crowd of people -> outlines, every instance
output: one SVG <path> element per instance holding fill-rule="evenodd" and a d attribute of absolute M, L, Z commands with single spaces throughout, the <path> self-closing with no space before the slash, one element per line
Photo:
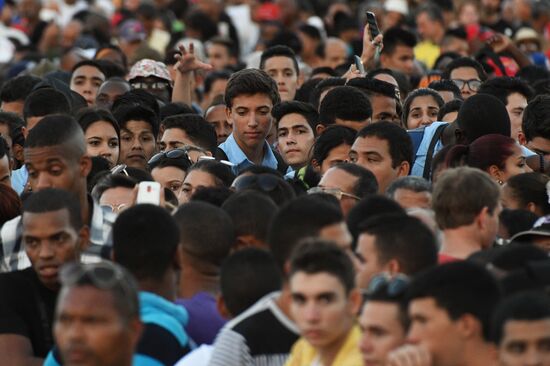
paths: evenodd
<path fill-rule="evenodd" d="M 550 366 L 550 49 L 550 2 L 546 0 L 373 0 L 359 1 L 291 0 L 3 0 L 0 9 L 0 365 L 191 366 Z"/>

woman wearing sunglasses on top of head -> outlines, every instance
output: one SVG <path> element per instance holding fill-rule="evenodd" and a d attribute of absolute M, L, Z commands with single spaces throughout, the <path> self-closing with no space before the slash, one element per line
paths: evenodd
<path fill-rule="evenodd" d="M 230 187 L 235 177 L 231 170 L 230 166 L 221 162 L 213 160 L 200 160 L 190 167 L 185 178 L 181 191 L 178 198 L 180 204 L 188 202 L 197 189 L 209 187 Z"/>

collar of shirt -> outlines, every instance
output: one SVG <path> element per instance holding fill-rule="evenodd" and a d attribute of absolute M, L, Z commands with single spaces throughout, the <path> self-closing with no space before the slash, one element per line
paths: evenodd
<path fill-rule="evenodd" d="M 219 148 L 223 150 L 227 156 L 229 161 L 235 165 L 233 168 L 234 173 L 237 174 L 241 171 L 249 166 L 254 165 L 254 163 L 248 159 L 248 158 L 238 145 L 232 133 L 226 140 L 226 141 L 219 145 Z M 264 154 L 261 165 L 269 167 L 277 170 L 278 163 L 276 158 L 274 154 L 267 141 L 264 141 Z"/>

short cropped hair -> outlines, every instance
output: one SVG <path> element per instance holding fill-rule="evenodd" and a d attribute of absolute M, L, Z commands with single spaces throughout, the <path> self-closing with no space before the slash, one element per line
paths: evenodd
<path fill-rule="evenodd" d="M 436 220 L 441 230 L 457 228 L 463 226 L 470 225 L 483 208 L 487 207 L 490 214 L 492 214 L 499 204 L 500 196 L 500 189 L 496 182 L 491 179 L 488 174 L 478 169 L 466 167 L 445 170 L 438 179 L 434 187 L 432 198 L 432 203 L 436 216 Z"/>
<path fill-rule="evenodd" d="M 418 193 L 423 192 L 432 193 L 432 187 L 429 181 L 428 181 L 422 177 L 414 176 L 407 176 L 405 177 L 401 177 L 395 180 L 390 184 L 386 190 L 386 195 L 393 199 L 395 195 L 395 192 L 399 189 L 403 189 L 411 191 Z"/>
<path fill-rule="evenodd" d="M 215 130 L 209 122 L 208 124 L 202 116 L 195 114 L 182 114 L 167 117 L 162 123 L 164 126 L 165 130 L 177 128 L 185 132 L 191 141 L 197 146 L 205 149 L 213 153 L 214 153 L 217 147 L 217 139 Z"/>
<path fill-rule="evenodd" d="M 373 173 L 369 170 L 359 165 L 352 163 L 340 163 L 335 166 L 335 168 L 342 170 L 358 179 L 357 180 L 353 188 L 353 194 L 360 198 L 363 198 L 378 192 L 378 184 L 376 178 Z"/>
<path fill-rule="evenodd" d="M 225 304 L 231 315 L 235 316 L 241 313 L 251 306 L 264 296 L 274 291 L 280 290 L 282 285 L 282 275 L 271 254 L 267 251 L 255 248 L 247 248 L 235 252 L 225 259 L 221 267 L 220 276 L 220 288 Z"/>
<path fill-rule="evenodd" d="M 392 122 L 382 122 L 374 123 L 367 126 L 358 132 L 357 138 L 375 137 L 382 140 L 386 140 L 389 146 L 390 155 L 392 159 L 392 167 L 395 168 L 400 164 L 406 160 L 412 168 L 413 151 L 413 147 L 411 139 L 407 132 Z"/>
<path fill-rule="evenodd" d="M 0 92 L 0 102 L 7 102 L 24 101 L 31 93 L 33 89 L 37 84 L 41 82 L 41 78 L 31 75 L 21 75 L 6 81 L 3 85 Z"/>
<path fill-rule="evenodd" d="M 514 199 L 517 200 L 521 208 L 527 208 L 528 204 L 532 202 L 540 211 L 543 215 L 550 215 L 550 204 L 546 187 L 550 179 L 547 175 L 537 172 L 530 172 L 516 175 L 507 180 L 506 185 Z"/>
<path fill-rule="evenodd" d="M 550 320 L 550 298 L 545 293 L 531 292 L 525 292 L 516 294 L 504 299 L 497 307 L 492 319 L 491 335 L 491 339 L 495 344 L 499 345 L 504 337 L 504 329 L 507 321 L 529 321 Z"/>
<path fill-rule="evenodd" d="M 305 118 L 309 125 L 312 129 L 314 134 L 316 133 L 316 127 L 319 122 L 319 115 L 315 109 L 311 104 L 297 101 L 286 101 L 278 104 L 273 107 L 272 111 L 272 115 L 275 119 L 278 127 L 279 122 L 282 118 L 288 114 L 296 113 L 301 115 Z"/>
<path fill-rule="evenodd" d="M 316 140 L 313 147 L 312 158 L 320 166 L 328 156 L 331 150 L 343 144 L 352 146 L 357 132 L 349 127 L 338 125 L 332 125 L 327 128 Z"/>
<path fill-rule="evenodd" d="M 527 82 L 519 78 L 503 76 L 504 77 L 497 77 L 485 81 L 479 88 L 478 93 L 483 93 L 492 95 L 499 99 L 504 105 L 508 105 L 508 98 L 512 93 L 517 93 L 525 97 L 528 102 L 534 95 L 534 92 Z"/>
<path fill-rule="evenodd" d="M 24 217 L 26 213 L 45 213 L 62 210 L 66 209 L 68 213 L 71 227 L 78 232 L 84 225 L 81 214 L 81 206 L 78 197 L 68 191 L 52 188 L 46 188 L 33 193 L 25 199 L 23 203 L 22 218 Z"/>
<path fill-rule="evenodd" d="M 23 110 L 23 117 L 26 123 L 28 118 L 33 117 L 40 117 L 53 114 L 70 114 L 71 110 L 70 102 L 63 93 L 52 88 L 41 88 L 32 92 L 26 97 Z"/>
<path fill-rule="evenodd" d="M 122 174 L 108 174 L 99 179 L 92 190 L 92 197 L 97 201 L 99 201 L 104 192 L 108 190 L 108 189 L 120 187 L 124 188 L 133 189 L 136 185 L 138 183 L 136 179 Z"/>
<path fill-rule="evenodd" d="M 432 298 L 438 307 L 442 308 L 452 320 L 458 320 L 461 316 L 469 314 L 475 317 L 481 324 L 483 338 L 488 341 L 490 337 L 490 318 L 500 299 L 501 292 L 497 282 L 485 268 L 471 262 L 459 261 L 433 267 L 415 276 L 409 286 L 406 297 L 411 301 L 417 299 Z"/>
<path fill-rule="evenodd" d="M 234 194 L 225 201 L 221 207 L 224 211 L 228 213 L 233 222 L 236 236 L 251 235 L 257 239 L 267 243 L 268 232 L 270 224 L 278 209 L 277 205 L 268 197 L 262 193 L 250 190 L 245 190 Z"/>
<path fill-rule="evenodd" d="M 145 204 L 139 204 L 122 211 L 113 225 L 113 256 L 115 261 L 126 268 L 139 280 L 151 280 L 160 281 L 173 264 L 179 240 L 178 228 L 174 220 L 168 212 L 160 206 Z"/>
<path fill-rule="evenodd" d="M 372 106 L 365 94 L 355 88 L 348 86 L 338 86 L 329 91 L 319 107 L 320 122 L 325 125 L 329 125 L 336 124 L 336 119 L 341 119 L 345 120 L 361 122 L 372 117 Z"/>
<path fill-rule="evenodd" d="M 313 236 L 318 236 L 321 229 L 327 226 L 339 223 L 344 221 L 342 213 L 339 207 L 322 199 L 315 197 L 317 195 L 309 195 L 299 197 L 291 201 L 281 208 L 272 221 L 269 231 L 268 242 L 271 251 L 281 271 L 289 259 L 292 252 L 297 246 L 302 239 Z"/>
<path fill-rule="evenodd" d="M 198 264 L 205 264 L 218 269 L 229 253 L 231 248 L 235 242 L 235 234 L 233 224 L 228 214 L 220 208 L 204 202 L 194 201 L 180 206 L 174 215 L 174 217 L 179 227 L 181 244 L 184 251 L 194 258 L 194 262 Z"/>
<path fill-rule="evenodd" d="M 392 213 L 388 214 L 377 215 L 371 218 L 359 225 L 359 230 L 361 234 L 365 233 L 374 237 L 374 245 L 376 250 L 379 263 L 387 263 L 393 259 L 397 260 L 400 266 L 400 271 L 407 275 L 414 275 L 430 267 L 437 265 L 438 251 L 436 240 L 431 230 L 417 218 L 399 213 Z"/>
<path fill-rule="evenodd" d="M 227 108 L 232 108 L 234 99 L 239 96 L 246 95 L 263 94 L 270 98 L 273 105 L 275 105 L 281 101 L 276 83 L 265 71 L 257 69 L 244 69 L 232 74 L 226 87 L 224 98 Z"/>
<path fill-rule="evenodd" d="M 417 41 L 416 36 L 411 32 L 407 30 L 400 27 L 392 27 L 384 32 L 384 46 L 381 53 L 389 55 L 393 54 L 396 48 L 401 45 L 412 48 L 416 47 Z"/>
<path fill-rule="evenodd" d="M 129 105 L 125 105 L 113 110 L 114 110 L 114 115 L 119 124 L 121 129 L 125 129 L 126 125 L 129 121 L 143 121 L 150 125 L 154 136 L 157 137 L 159 130 L 159 122 L 157 114 L 152 110 L 146 107 L 139 105 L 135 106 Z"/>
<path fill-rule="evenodd" d="M 267 60 L 273 57 L 286 57 L 292 60 L 295 70 L 296 74 L 299 75 L 299 68 L 297 58 L 295 53 L 290 47 L 283 45 L 278 45 L 267 48 L 261 55 L 260 62 L 260 69 L 265 70 L 265 64 Z"/>
<path fill-rule="evenodd" d="M 396 92 L 396 87 L 392 84 L 385 81 L 381 80 L 371 77 L 360 77 L 349 80 L 346 85 L 351 86 L 357 88 L 366 94 L 370 98 L 377 94 L 395 99 L 397 99 Z"/>
<path fill-rule="evenodd" d="M 353 264 L 349 256 L 340 248 L 336 246 L 334 242 L 329 241 L 318 238 L 310 238 L 304 240 L 293 252 L 290 261 L 290 271 L 289 278 L 295 274 L 301 272 L 311 275 L 322 273 L 326 273 L 337 278 L 344 288 L 347 295 L 355 288 L 355 276 Z"/>
<path fill-rule="evenodd" d="M 438 80 L 430 82 L 431 83 L 427 86 L 431 89 L 438 91 L 445 91 L 453 93 L 454 100 L 455 99 L 457 99 L 462 100 L 462 96 L 460 90 L 456 84 L 452 81 L 447 79 L 441 79 L 443 80 Z"/>
<path fill-rule="evenodd" d="M 545 139 L 550 139 L 550 95 L 538 95 L 532 100 L 528 104 L 524 111 L 522 122 L 522 130 L 527 141 L 531 141 L 536 137 L 541 137 Z"/>
<path fill-rule="evenodd" d="M 58 146 L 63 146 L 72 150 L 72 154 L 67 158 L 78 159 L 83 156 L 86 152 L 84 133 L 76 121 L 71 117 L 67 115 L 48 115 L 41 120 L 34 128 L 30 130 L 25 143 L 25 148 L 32 148 Z"/>
<path fill-rule="evenodd" d="M 450 76 L 453 70 L 463 67 L 467 67 L 474 68 L 476 71 L 480 80 L 483 81 L 487 80 L 487 75 L 481 64 L 477 61 L 468 57 L 460 57 L 450 62 L 447 66 L 445 70 L 442 75 L 442 79 L 450 79 Z"/>

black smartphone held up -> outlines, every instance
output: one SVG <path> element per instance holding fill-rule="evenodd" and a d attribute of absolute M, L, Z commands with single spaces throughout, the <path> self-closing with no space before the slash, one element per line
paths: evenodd
<path fill-rule="evenodd" d="M 369 30 L 371 36 L 371 40 L 375 40 L 373 39 L 380 34 L 380 32 L 377 23 L 375 14 L 372 12 L 367 11 L 366 14 L 367 18 L 367 22 L 369 29 Z"/>

